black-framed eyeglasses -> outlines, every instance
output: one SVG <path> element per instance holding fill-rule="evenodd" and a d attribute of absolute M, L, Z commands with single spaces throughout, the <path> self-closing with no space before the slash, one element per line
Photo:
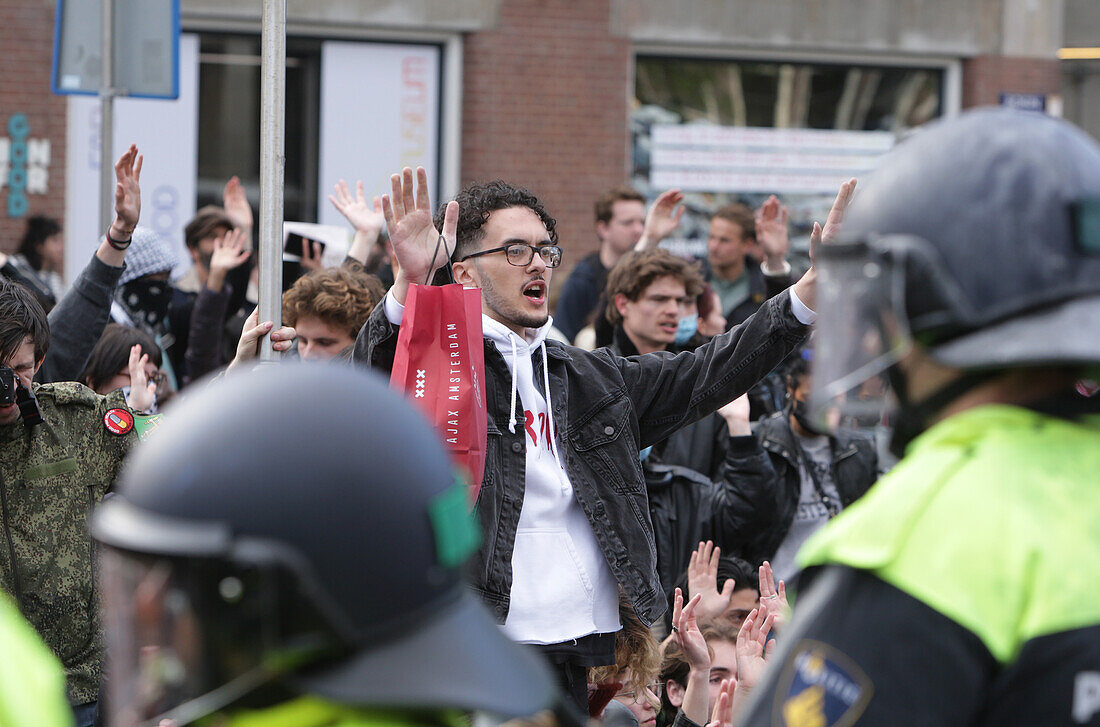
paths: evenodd
<path fill-rule="evenodd" d="M 520 242 L 512 242 L 500 247 L 467 255 L 461 258 L 460 262 L 473 258 L 504 251 L 508 263 L 514 266 L 525 267 L 531 263 L 536 252 L 540 255 L 548 268 L 555 268 L 559 266 L 562 260 L 562 248 L 557 245 L 545 245 L 535 246 Z"/>

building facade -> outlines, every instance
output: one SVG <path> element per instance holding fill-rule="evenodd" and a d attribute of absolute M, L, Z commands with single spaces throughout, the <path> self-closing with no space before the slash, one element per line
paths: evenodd
<path fill-rule="evenodd" d="M 774 190 L 789 202 L 797 232 L 822 211 L 836 180 L 851 172 L 858 176 L 894 141 L 930 119 L 976 105 L 1006 103 L 1062 113 L 1063 67 L 1057 53 L 1072 33 L 1066 14 L 1082 4 L 1057 0 L 770 0 L 679 0 L 287 0 L 286 218 L 339 223 L 325 196 L 338 178 L 362 178 L 373 193 L 386 190 L 387 172 L 402 164 L 424 164 L 434 174 L 437 200 L 469 181 L 503 178 L 526 186 L 543 198 L 558 221 L 568 266 L 595 247 L 592 201 L 604 188 L 630 181 L 652 196 L 663 187 L 682 186 L 699 221 L 713 205 L 735 196 L 753 202 Z M 144 220 L 176 239 L 195 206 L 215 200 L 227 177 L 239 174 L 255 204 L 258 194 L 260 0 L 181 0 L 181 96 L 176 102 L 119 101 L 115 153 L 133 139 L 147 151 Z M 1 0 L 0 45 L 5 51 L 0 78 L 0 210 L 0 249 L 12 250 L 28 214 L 47 214 L 64 220 L 72 272 L 82 266 L 97 234 L 93 173 L 97 163 L 96 101 L 49 92 L 56 0 Z M 685 253 L 697 250 L 700 231 L 689 219 L 681 241 Z M 1088 115 L 1092 108 L 1067 93 L 1066 111 Z"/>

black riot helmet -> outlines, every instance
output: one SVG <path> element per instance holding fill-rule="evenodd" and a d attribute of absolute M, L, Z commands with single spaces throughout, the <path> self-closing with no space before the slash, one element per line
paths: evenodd
<path fill-rule="evenodd" d="M 236 704 L 259 687 L 315 696 L 343 706 L 480 709 L 506 717 L 529 714 L 551 705 L 554 687 L 538 657 L 509 642 L 460 579 L 460 565 L 480 541 L 464 485 L 457 478 L 433 428 L 376 374 L 341 368 L 321 370 L 303 365 L 282 365 L 220 380 L 182 402 L 127 462 L 116 492 L 93 513 L 91 532 L 100 545 L 109 678 L 108 708 L 116 725 L 154 724 L 167 716 L 181 725 Z"/>
<path fill-rule="evenodd" d="M 1025 366 L 1093 366 L 1100 361 L 1100 146 L 1073 125 L 1041 114 L 1003 109 L 980 109 L 928 125 L 884 156 L 853 202 L 837 243 L 823 246 L 819 254 L 818 323 L 813 395 L 820 411 L 839 405 L 857 416 L 868 402 L 856 393 L 872 378 L 891 370 L 916 343 L 935 361 L 967 373 L 947 394 L 957 395 L 989 372 Z M 895 389 L 905 385 L 894 376 Z"/>

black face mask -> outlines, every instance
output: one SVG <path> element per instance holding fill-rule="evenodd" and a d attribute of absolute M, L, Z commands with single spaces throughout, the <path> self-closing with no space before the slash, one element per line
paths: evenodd
<path fill-rule="evenodd" d="M 809 408 L 806 401 L 793 398 L 792 402 L 791 413 L 802 428 L 811 433 L 817 435 L 826 435 L 829 433 L 814 423 L 809 414 Z"/>
<path fill-rule="evenodd" d="M 132 316 L 140 317 L 147 326 L 153 329 L 158 328 L 167 315 L 169 304 L 171 300 L 171 287 L 167 281 L 138 279 L 127 283 L 122 286 L 121 294 L 123 302 Z"/>

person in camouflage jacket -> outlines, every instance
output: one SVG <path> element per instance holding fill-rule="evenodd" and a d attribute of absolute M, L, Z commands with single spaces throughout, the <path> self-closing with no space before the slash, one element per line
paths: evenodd
<path fill-rule="evenodd" d="M 79 383 L 33 384 L 44 423 L 31 428 L 18 421 L 0 425 L 0 541 L 0 587 L 14 598 L 20 610 L 63 663 L 67 672 L 69 700 L 74 706 L 97 701 L 102 655 L 93 567 L 93 551 L 86 522 L 93 505 L 105 495 L 114 481 L 122 459 L 135 436 L 121 390 L 101 397 Z"/>

